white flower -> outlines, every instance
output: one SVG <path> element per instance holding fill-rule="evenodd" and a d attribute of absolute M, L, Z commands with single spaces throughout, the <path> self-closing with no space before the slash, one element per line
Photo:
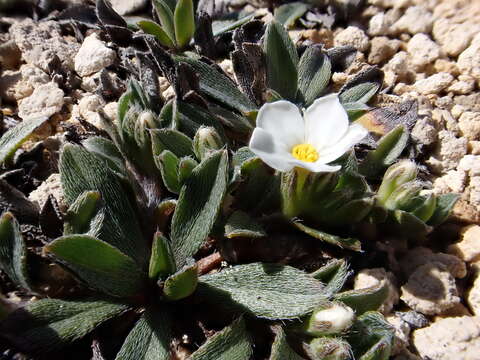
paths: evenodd
<path fill-rule="evenodd" d="M 303 118 L 297 106 L 292 103 L 283 100 L 263 105 L 257 115 L 257 126 L 254 130 L 249 145 L 250 150 L 262 159 L 267 164 L 278 171 L 288 171 L 296 167 L 301 167 L 313 172 L 336 172 L 342 167 L 327 165 L 340 157 L 354 145 L 364 138 L 368 132 L 365 128 L 358 124 L 349 125 L 348 115 L 339 100 L 337 94 L 332 94 L 315 100 L 313 104 L 306 109 Z"/>

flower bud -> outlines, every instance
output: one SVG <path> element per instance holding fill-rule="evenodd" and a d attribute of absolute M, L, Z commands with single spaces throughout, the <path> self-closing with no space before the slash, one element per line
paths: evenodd
<path fill-rule="evenodd" d="M 328 360 L 346 360 L 351 359 L 352 352 L 349 344 L 344 340 L 339 338 L 325 337 L 316 338 L 311 341 L 309 345 L 309 351 L 313 358 L 317 359 Z"/>
<path fill-rule="evenodd" d="M 417 181 L 412 181 L 403 184 L 395 189 L 391 194 L 386 200 L 384 206 L 386 208 L 392 210 L 400 209 L 401 210 L 406 210 L 414 199 L 420 192 L 422 188 L 421 182 Z"/>
<path fill-rule="evenodd" d="M 377 195 L 378 200 L 380 204 L 385 205 L 385 203 L 394 190 L 400 186 L 415 179 L 417 175 L 417 168 L 414 162 L 408 160 L 404 160 L 396 163 L 389 167 L 385 173 L 381 184 L 378 190 Z"/>
<path fill-rule="evenodd" d="M 330 302 L 321 307 L 316 309 L 304 324 L 304 332 L 312 336 L 319 336 L 335 334 L 340 334 L 350 328 L 355 318 L 355 313 L 351 308 L 339 302 Z"/>
<path fill-rule="evenodd" d="M 199 159 L 204 159 L 211 152 L 223 148 L 224 144 L 220 136 L 216 130 L 212 127 L 207 127 L 201 126 L 197 131 L 194 138 L 193 143 L 194 151 L 196 155 Z"/>

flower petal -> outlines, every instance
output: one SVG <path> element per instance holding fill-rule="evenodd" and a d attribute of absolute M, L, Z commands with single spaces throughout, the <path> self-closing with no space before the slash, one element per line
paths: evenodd
<path fill-rule="evenodd" d="M 307 108 L 304 115 L 305 119 L 306 136 L 307 142 L 317 148 L 317 151 L 321 151 L 325 147 L 338 141 L 347 131 L 349 122 L 347 113 L 341 104 L 337 94 L 333 94 L 319 98 L 314 101 L 312 105 Z"/>
<path fill-rule="evenodd" d="M 254 129 L 249 145 L 250 150 L 258 156 L 263 161 L 268 165 L 273 168 L 280 171 L 288 171 L 294 167 L 290 162 L 293 157 L 289 153 L 285 144 L 277 142 L 273 135 L 265 130 L 258 127 Z"/>
<path fill-rule="evenodd" d="M 305 130 L 303 118 L 297 106 L 287 101 L 282 100 L 271 103 L 264 104 L 259 110 L 256 121 L 257 127 L 262 128 L 273 136 L 276 142 L 282 142 L 287 146 L 289 150 L 294 146 L 305 142 Z"/>
<path fill-rule="evenodd" d="M 294 166 L 301 167 L 306 169 L 312 172 L 335 172 L 341 169 L 340 165 L 331 166 L 324 163 L 320 160 L 319 160 L 315 162 L 306 162 L 299 160 L 294 159 L 289 162 Z"/>
<path fill-rule="evenodd" d="M 326 164 L 331 162 L 337 159 L 347 152 L 350 148 L 359 142 L 368 134 L 368 130 L 361 125 L 356 123 L 351 125 L 350 125 L 346 133 L 337 143 L 333 144 L 329 147 L 325 148 L 320 154 L 319 161 Z"/>

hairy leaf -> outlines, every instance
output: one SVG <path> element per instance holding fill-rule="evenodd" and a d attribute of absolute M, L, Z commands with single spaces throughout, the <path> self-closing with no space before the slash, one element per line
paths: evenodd
<path fill-rule="evenodd" d="M 164 284 L 163 292 L 166 298 L 173 301 L 182 299 L 191 295 L 195 290 L 197 286 L 198 282 L 198 272 L 196 263 L 191 258 L 190 261 L 181 269 L 167 278 Z"/>
<path fill-rule="evenodd" d="M 455 204 L 458 200 L 460 196 L 457 194 L 449 193 L 451 194 L 445 194 L 437 196 L 437 202 L 435 210 L 433 214 L 429 220 L 428 219 L 428 224 L 432 226 L 436 226 L 442 223 L 447 220 Z"/>
<path fill-rule="evenodd" d="M 146 241 L 141 232 L 139 223 L 134 210 L 119 180 L 108 168 L 100 158 L 79 146 L 68 144 L 64 146 L 59 165 L 61 175 L 62 185 L 67 203 L 71 204 L 82 194 L 86 191 L 99 191 L 104 204 L 101 210 L 104 218 L 99 230 L 98 237 L 116 247 L 122 252 L 136 260 L 139 265 L 146 268 L 149 257 L 148 255 L 149 249 L 146 245 Z"/>
<path fill-rule="evenodd" d="M 269 360 L 304 360 L 304 358 L 299 355 L 294 351 L 292 350 L 287 341 L 287 338 L 285 332 L 281 326 L 276 326 L 274 330 L 275 334 L 276 334 L 275 339 L 272 346 L 271 354 Z"/>
<path fill-rule="evenodd" d="M 153 3 L 156 13 L 160 21 L 162 28 L 171 40 L 175 40 L 174 16 L 173 11 L 169 5 L 167 1 L 161 0 L 154 0 Z"/>
<path fill-rule="evenodd" d="M 292 27 L 295 24 L 296 20 L 303 16 L 303 15 L 308 9 L 308 5 L 302 2 L 294 2 L 292 3 L 285 4 L 278 6 L 280 7 L 275 8 L 274 15 L 275 20 L 283 25 L 288 28 Z"/>
<path fill-rule="evenodd" d="M 48 117 L 39 117 L 39 118 L 24 120 L 20 123 L 14 127 L 10 129 L 0 137 L 0 164 L 1 164 L 8 160 L 13 156 L 15 152 L 21 145 L 31 134 L 35 130 L 48 120 Z"/>
<path fill-rule="evenodd" d="M 193 256 L 198 250 L 210 232 L 212 228 L 223 200 L 227 188 L 228 170 L 228 161 L 226 151 L 218 151 L 206 159 L 198 166 L 194 170 L 181 189 L 175 212 L 172 219 L 171 232 L 172 249 L 176 259 L 177 267 L 183 266 L 187 258 Z"/>
<path fill-rule="evenodd" d="M 125 165 L 125 161 L 118 149 L 112 141 L 102 137 L 97 137 L 93 136 L 95 137 L 90 137 L 84 141 L 82 143 L 87 150 L 96 154 L 106 161 L 111 170 L 119 174 L 120 175 L 125 176 L 127 171 Z"/>
<path fill-rule="evenodd" d="M 242 237 L 256 238 L 263 237 L 267 235 L 261 224 L 260 224 L 250 217 L 247 213 L 240 211 L 235 211 L 229 218 L 225 226 L 225 237 L 229 238 Z"/>
<path fill-rule="evenodd" d="M 175 8 L 174 15 L 174 26 L 177 46 L 180 48 L 187 46 L 193 37 L 195 30 L 195 25 L 193 4 L 193 0 L 178 0 Z"/>
<path fill-rule="evenodd" d="M 315 278 L 325 283 L 325 292 L 330 295 L 334 295 L 335 294 L 342 289 L 347 279 L 352 272 L 349 269 L 347 262 L 343 259 L 334 259 L 311 274 Z"/>
<path fill-rule="evenodd" d="M 215 300 L 220 305 L 231 308 L 237 308 L 249 312 L 258 317 L 276 320 L 281 319 L 295 319 L 308 313 L 325 301 L 323 284 L 306 273 L 291 267 L 273 264 L 252 263 L 245 265 L 239 265 L 215 274 L 202 276 L 199 280 L 198 292 L 208 299 Z"/>
<path fill-rule="evenodd" d="M 171 151 L 175 155 L 180 158 L 185 156 L 189 156 L 194 155 L 192 141 L 189 137 L 178 131 L 173 129 L 155 129 L 150 131 L 152 140 L 153 155 L 159 155 L 162 151 L 167 150 Z"/>
<path fill-rule="evenodd" d="M 189 359 L 192 360 L 249 360 L 252 354 L 252 349 L 249 336 L 247 332 L 244 319 L 240 318 L 227 327 L 210 338 L 196 351 L 192 355 Z"/>
<path fill-rule="evenodd" d="M 130 258 L 111 245 L 88 235 L 69 235 L 58 238 L 44 248 L 48 252 L 52 253 L 58 258 L 65 262 L 68 267 L 91 287 L 99 290 L 113 296 L 122 297 L 131 297 L 140 294 L 143 290 L 145 285 L 146 275 L 140 271 L 135 262 Z"/>
<path fill-rule="evenodd" d="M 25 289 L 30 290 L 30 278 L 27 269 L 27 249 L 22 235 L 20 231 L 20 227 L 18 223 L 11 213 L 7 212 L 0 217 L 0 267 L 14 283 Z"/>
<path fill-rule="evenodd" d="M 146 33 L 152 35 L 164 46 L 172 49 L 175 45 L 170 37 L 164 29 L 156 23 L 148 20 L 142 20 L 137 23 L 140 29 L 141 29 Z"/>
<path fill-rule="evenodd" d="M 67 212 L 64 225 L 64 235 L 78 234 L 89 232 L 91 223 L 100 206 L 101 198 L 100 193 L 96 191 L 85 191 L 72 203 Z"/>
<path fill-rule="evenodd" d="M 377 66 L 371 66 L 357 74 L 354 78 L 345 84 L 340 91 L 339 97 L 342 103 L 353 103 L 357 102 L 362 103 L 367 103 L 381 88 L 383 81 L 384 74 Z"/>
<path fill-rule="evenodd" d="M 165 186 L 170 192 L 178 194 L 182 185 L 179 183 L 178 174 L 179 158 L 169 150 L 164 150 L 158 158 L 157 165 L 161 172 L 162 179 Z"/>
<path fill-rule="evenodd" d="M 267 81 L 268 87 L 279 93 L 284 99 L 295 100 L 297 92 L 297 82 L 298 76 L 297 72 L 298 56 L 297 51 L 287 32 L 281 24 L 273 20 L 267 27 L 264 40 L 264 51 L 266 55 L 267 69 Z"/>
<path fill-rule="evenodd" d="M 39 353 L 54 353 L 58 351 L 64 346 L 85 336 L 102 323 L 128 310 L 128 305 L 110 302 L 102 300 L 68 301 L 53 299 L 42 299 L 31 303 L 25 307 L 13 312 L 0 326 L 0 332 L 9 339 L 19 348 L 26 352 Z"/>
<path fill-rule="evenodd" d="M 334 299 L 342 302 L 354 309 L 356 314 L 359 315 L 364 313 L 368 311 L 373 311 L 377 310 L 383 303 L 387 298 L 389 294 L 389 290 L 387 282 L 383 282 L 375 286 L 363 289 L 352 290 L 339 293 L 334 296 Z"/>
<path fill-rule="evenodd" d="M 319 240 L 327 242 L 331 244 L 339 247 L 356 251 L 361 251 L 361 244 L 359 240 L 354 238 L 342 238 L 338 236 L 329 234 L 324 232 L 307 226 L 300 222 L 296 221 L 292 223 L 296 228 L 305 233 Z"/>
<path fill-rule="evenodd" d="M 157 232 L 154 237 L 150 261 L 149 270 L 149 275 L 150 279 L 155 280 L 159 278 L 164 278 L 171 274 L 175 272 L 176 268 L 174 261 L 173 255 L 169 241 L 161 233 Z"/>
<path fill-rule="evenodd" d="M 165 309 L 160 309 L 149 307 L 137 322 L 127 337 L 115 359 L 116 360 L 169 360 L 171 357 L 169 349 L 171 340 L 171 319 Z"/>

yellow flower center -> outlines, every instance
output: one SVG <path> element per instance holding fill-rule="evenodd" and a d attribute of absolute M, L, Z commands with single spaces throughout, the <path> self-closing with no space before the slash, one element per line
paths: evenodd
<path fill-rule="evenodd" d="M 312 145 L 308 144 L 297 144 L 299 145 L 294 146 L 292 150 L 292 154 L 296 159 L 307 162 L 314 162 L 318 160 L 319 156 L 318 152 L 316 150 Z"/>

